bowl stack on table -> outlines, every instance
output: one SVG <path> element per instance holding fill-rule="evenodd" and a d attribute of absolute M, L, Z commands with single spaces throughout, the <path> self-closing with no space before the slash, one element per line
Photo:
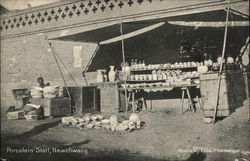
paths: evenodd
<path fill-rule="evenodd" d="M 39 87 L 37 87 L 33 86 L 32 88 L 31 86 L 30 94 L 32 98 L 43 98 L 43 88 Z"/>

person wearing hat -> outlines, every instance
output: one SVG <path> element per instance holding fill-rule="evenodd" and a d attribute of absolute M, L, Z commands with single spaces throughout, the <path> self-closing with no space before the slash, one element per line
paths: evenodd
<path fill-rule="evenodd" d="M 43 88 L 47 86 L 50 86 L 50 83 L 46 83 L 45 85 L 43 77 L 39 77 L 38 79 L 37 77 L 38 84 L 39 82 L 39 87 Z"/>

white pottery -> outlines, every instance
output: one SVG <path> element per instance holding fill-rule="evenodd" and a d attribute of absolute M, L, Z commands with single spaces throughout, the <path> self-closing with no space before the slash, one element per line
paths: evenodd
<path fill-rule="evenodd" d="M 96 80 L 98 83 L 103 82 L 104 82 L 104 77 L 102 71 L 103 70 L 97 70 L 97 75 Z"/>
<path fill-rule="evenodd" d="M 234 58 L 230 57 L 228 57 L 227 60 L 228 63 L 233 63 L 234 62 Z"/>
<path fill-rule="evenodd" d="M 110 66 L 110 70 L 108 74 L 109 80 L 109 81 L 113 82 L 111 81 L 115 81 L 116 75 L 116 73 L 114 69 L 114 66 Z"/>
<path fill-rule="evenodd" d="M 157 74 L 153 74 L 153 80 L 157 80 L 158 76 L 157 78 Z"/>
<path fill-rule="evenodd" d="M 208 67 L 206 66 L 199 66 L 197 69 L 198 73 L 204 73 L 208 72 Z"/>

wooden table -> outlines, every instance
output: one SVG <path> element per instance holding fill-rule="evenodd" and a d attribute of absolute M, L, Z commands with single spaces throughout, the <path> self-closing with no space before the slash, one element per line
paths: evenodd
<path fill-rule="evenodd" d="M 134 113 L 135 111 L 135 94 L 137 90 L 145 91 L 146 90 L 157 90 L 168 91 L 173 89 L 174 88 L 181 88 L 182 90 L 182 105 L 180 110 L 182 114 L 183 112 L 184 96 L 185 93 L 184 92 L 186 91 L 188 96 L 189 104 L 192 110 L 194 111 L 194 108 L 192 102 L 191 96 L 189 90 L 190 87 L 195 87 L 199 88 L 199 85 L 195 84 L 190 84 L 192 85 L 188 85 L 170 86 L 163 86 L 145 87 L 129 87 L 125 89 L 126 88 L 119 88 L 120 91 L 124 91 L 126 90 L 128 91 L 127 106 L 128 108 L 129 100 L 132 99 L 132 109 Z M 142 100 L 146 109 L 146 111 L 148 111 L 145 99 L 142 96 Z M 200 100 L 198 98 L 199 108 L 201 108 Z M 196 99 L 198 97 L 197 95 Z"/>

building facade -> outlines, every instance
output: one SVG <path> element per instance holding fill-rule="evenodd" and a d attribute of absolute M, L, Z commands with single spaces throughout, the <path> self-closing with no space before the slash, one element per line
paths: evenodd
<path fill-rule="evenodd" d="M 89 31 L 116 24 L 131 22 L 142 22 L 148 20 L 158 19 L 166 17 L 177 16 L 199 12 L 203 12 L 223 8 L 227 4 L 223 1 L 219 1 L 208 0 L 204 1 L 192 0 L 188 1 L 182 0 L 177 1 L 167 0 L 127 0 L 123 1 L 117 0 L 74 0 L 72 1 L 65 1 L 14 12 L 9 12 L 1 15 L 0 29 L 1 31 L 1 106 L 6 107 L 15 104 L 11 91 L 14 88 L 25 88 L 37 85 L 36 79 L 40 76 L 44 77 L 45 81 L 49 81 L 51 84 L 63 86 L 63 82 L 59 72 L 58 67 L 53 57 L 49 43 L 51 42 L 67 69 L 60 64 L 67 83 L 70 86 L 75 85 L 68 72 L 74 77 L 79 85 L 85 85 L 82 73 L 90 59 L 98 44 L 90 42 L 82 42 L 49 40 L 47 39 L 83 32 Z M 80 65 L 74 65 L 76 57 L 72 49 L 76 46 L 81 46 L 81 54 L 77 56 L 80 60 Z M 95 73 L 87 73 L 87 79 L 91 82 L 95 82 Z M 231 1 L 238 5 L 242 5 L 240 1 Z"/>

